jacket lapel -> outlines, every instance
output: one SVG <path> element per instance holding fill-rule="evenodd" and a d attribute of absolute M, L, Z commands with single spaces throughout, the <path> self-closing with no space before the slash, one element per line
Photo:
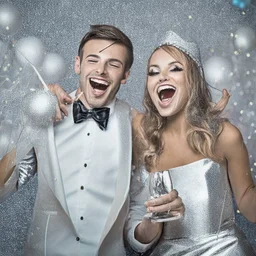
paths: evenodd
<path fill-rule="evenodd" d="M 63 182 L 60 168 L 56 149 L 54 135 L 54 129 L 51 125 L 48 129 L 46 137 L 46 145 L 42 145 L 44 146 L 37 150 L 38 154 L 36 155 L 40 158 L 40 162 L 43 163 L 42 174 L 50 189 L 58 200 L 66 213 L 69 217 L 69 214 L 65 196 L 65 194 Z"/>
<path fill-rule="evenodd" d="M 125 103 L 117 100 L 115 110 L 115 114 L 116 122 L 120 128 L 118 129 L 119 133 L 117 135 L 119 144 L 117 145 L 119 148 L 119 166 L 117 176 L 116 188 L 115 195 L 110 212 L 108 217 L 101 237 L 100 244 L 101 244 L 105 237 L 108 233 L 113 225 L 118 216 L 121 209 L 126 201 L 129 190 L 131 170 L 132 136 L 131 127 L 131 120 L 130 107 Z"/>

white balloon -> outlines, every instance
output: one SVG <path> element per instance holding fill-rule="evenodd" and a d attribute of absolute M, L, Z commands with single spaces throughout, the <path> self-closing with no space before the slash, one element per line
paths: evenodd
<path fill-rule="evenodd" d="M 233 70 L 233 66 L 229 60 L 223 57 L 215 56 L 214 56 L 210 58 L 204 63 L 204 68 L 205 78 L 208 83 L 213 86 L 227 82 L 230 78 Z"/>
<path fill-rule="evenodd" d="M 57 81 L 61 79 L 65 76 L 67 69 L 67 67 L 64 60 L 59 54 L 55 53 L 47 53 L 44 59 L 44 61 L 41 68 L 42 72 L 42 76 L 46 82 L 52 82 Z"/>
<path fill-rule="evenodd" d="M 20 39 L 16 44 L 15 47 L 15 51 L 17 59 L 21 65 L 27 65 L 28 61 L 36 67 L 40 67 L 42 65 L 45 55 L 45 48 L 43 44 L 40 39 L 37 38 L 32 36 L 31 36 Z"/>
<path fill-rule="evenodd" d="M 0 34 L 5 35 L 12 35 L 16 33 L 21 28 L 22 22 L 20 14 L 18 10 L 12 5 L 8 3 L 6 3 L 0 5 Z"/>
<path fill-rule="evenodd" d="M 25 125 L 27 125 L 35 127 L 47 127 L 52 120 L 55 116 L 56 108 L 57 104 L 57 100 L 56 98 L 51 92 L 43 90 L 35 90 L 37 91 L 32 91 L 26 95 L 25 96 L 23 100 L 23 107 L 24 121 Z"/>
<path fill-rule="evenodd" d="M 255 49 L 256 47 L 256 31 L 249 27 L 240 27 L 236 32 L 234 38 L 234 48 L 240 52 L 249 52 Z"/>

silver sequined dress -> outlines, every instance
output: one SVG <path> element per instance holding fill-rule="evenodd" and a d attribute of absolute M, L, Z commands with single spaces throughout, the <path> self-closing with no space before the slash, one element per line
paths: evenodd
<path fill-rule="evenodd" d="M 171 175 L 174 187 L 178 192 L 185 206 L 185 214 L 183 218 L 176 220 L 164 223 L 163 231 L 161 236 L 155 247 L 146 255 L 157 256 L 183 255 L 190 256 L 196 256 L 200 255 L 207 256 L 213 255 L 226 256 L 251 256 L 256 255 L 252 248 L 241 231 L 236 227 L 235 223 L 232 199 L 232 195 L 227 175 L 227 171 L 217 163 L 209 159 L 203 159 L 195 162 L 168 170 Z M 131 208 L 127 226 L 127 239 L 134 250 L 141 252 L 149 248 L 144 246 L 135 241 L 134 234 L 134 230 L 145 214 L 145 210 L 144 202 L 149 198 L 148 185 L 148 178 L 150 174 L 143 168 L 136 170 L 132 178 L 131 190 L 130 194 L 131 198 Z"/>

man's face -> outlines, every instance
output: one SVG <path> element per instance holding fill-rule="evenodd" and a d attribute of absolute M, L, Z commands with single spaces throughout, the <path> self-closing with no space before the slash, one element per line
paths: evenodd
<path fill-rule="evenodd" d="M 87 41 L 83 48 L 83 56 L 81 61 L 79 56 L 77 56 L 75 62 L 75 72 L 80 75 L 80 87 L 83 93 L 80 99 L 87 108 L 101 107 L 110 103 L 113 99 L 118 91 L 121 84 L 125 84 L 129 74 L 129 71 L 125 71 L 125 66 L 127 58 L 127 50 L 125 46 L 113 42 L 113 41 L 97 39 Z"/>

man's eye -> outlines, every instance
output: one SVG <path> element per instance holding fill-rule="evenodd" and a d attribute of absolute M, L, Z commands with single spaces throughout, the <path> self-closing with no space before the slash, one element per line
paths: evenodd
<path fill-rule="evenodd" d="M 110 63 L 108 64 L 112 67 L 119 68 L 121 66 L 119 65 L 114 63 Z"/>
<path fill-rule="evenodd" d="M 153 76 L 159 74 L 159 72 L 151 70 L 148 72 L 148 76 Z"/>
<path fill-rule="evenodd" d="M 96 63 L 97 61 L 98 60 L 88 59 L 88 62 L 91 63 Z"/>

